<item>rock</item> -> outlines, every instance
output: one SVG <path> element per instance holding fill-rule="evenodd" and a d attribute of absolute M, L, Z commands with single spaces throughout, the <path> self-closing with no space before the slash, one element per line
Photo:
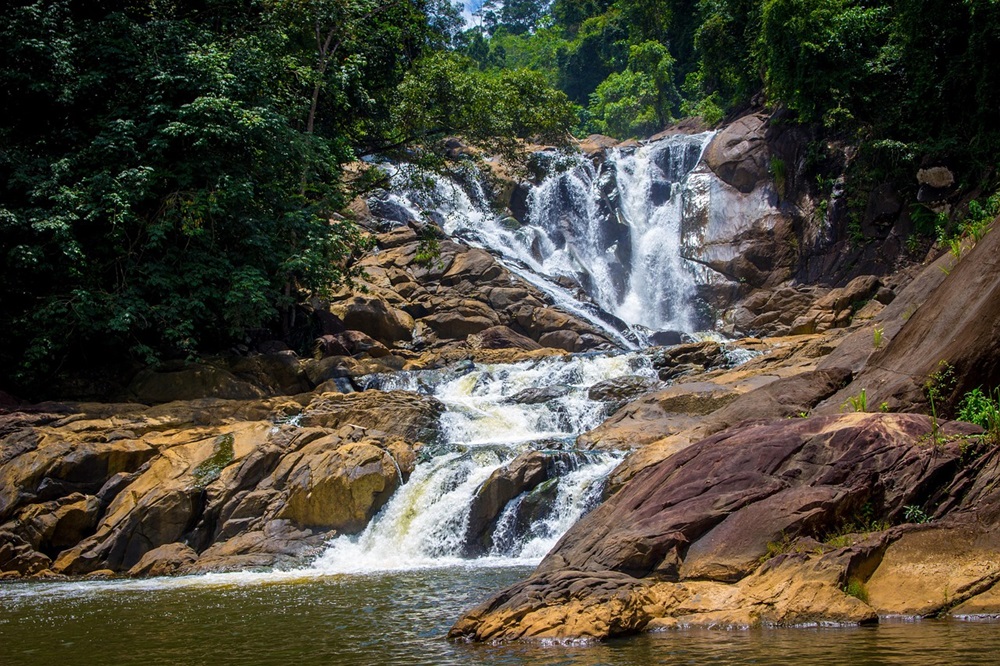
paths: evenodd
<path fill-rule="evenodd" d="M 465 540 L 467 556 L 474 557 L 489 552 L 492 542 L 491 535 L 500 514 L 510 501 L 522 493 L 530 491 L 548 479 L 553 471 L 552 457 L 565 454 L 551 454 L 540 451 L 532 451 L 517 457 L 508 464 L 495 471 L 479 489 L 473 500 Z"/>
<path fill-rule="evenodd" d="M 350 356 L 351 352 L 336 335 L 328 334 L 319 337 L 314 340 L 313 349 L 316 356 L 321 359 L 333 356 Z"/>
<path fill-rule="evenodd" d="M 668 418 L 666 429 L 654 421 L 665 418 L 654 411 L 643 414 L 636 412 L 625 433 L 636 433 L 647 442 L 652 434 L 653 441 L 631 455 L 610 475 L 608 483 L 609 492 L 614 492 L 641 470 L 670 456 L 699 440 L 750 419 L 769 419 L 798 417 L 808 413 L 813 407 L 843 387 L 850 380 L 850 372 L 842 367 L 828 370 L 809 371 L 783 378 L 771 380 L 761 386 L 741 394 L 732 389 L 722 390 L 710 384 L 694 383 L 697 392 L 686 393 L 690 384 L 683 384 L 673 387 L 672 400 L 659 402 L 662 411 L 664 403 L 674 409 L 688 405 L 687 409 L 697 409 L 703 401 L 701 397 L 707 393 L 710 399 L 704 408 L 711 412 L 682 429 L 684 422 Z M 586 435 L 586 442 L 614 443 L 624 433 L 603 425 Z M 624 421 L 617 413 L 612 420 L 624 427 Z M 629 413 L 630 406 L 621 411 L 623 416 Z"/>
<path fill-rule="evenodd" d="M 515 186 L 512 193 L 510 203 L 510 210 L 513 217 L 517 222 L 522 224 L 528 219 L 530 194 L 533 187 L 531 183 L 526 181 L 522 181 Z"/>
<path fill-rule="evenodd" d="M 420 321 L 430 327 L 440 339 L 464 339 L 471 335 L 484 331 L 497 325 L 498 322 L 491 318 L 485 316 L 464 314 L 459 312 L 437 312 L 421 318 Z"/>
<path fill-rule="evenodd" d="M 766 180 L 769 175 L 769 152 L 765 142 L 766 122 L 764 117 L 757 115 L 748 115 L 733 122 L 715 136 L 706 148 L 703 159 L 708 166 L 720 179 L 744 193 L 750 193 L 759 182 Z"/>
<path fill-rule="evenodd" d="M 100 504 L 97 498 L 75 493 L 58 500 L 31 505 L 18 513 L 17 519 L 20 524 L 20 533 L 28 538 L 34 549 L 53 557 L 64 549 L 74 545 L 90 534 L 95 527 L 99 516 Z"/>
<path fill-rule="evenodd" d="M 334 430 L 349 424 L 380 431 L 408 441 L 435 441 L 438 418 L 445 408 L 436 398 L 403 391 L 365 391 L 351 394 L 337 394 L 327 393 L 315 396 L 302 412 L 301 425 L 307 427 L 319 427 Z"/>
<path fill-rule="evenodd" d="M 883 615 L 932 616 L 988 589 L 1000 578 L 1000 562 L 996 557 L 1000 544 L 995 530 L 971 530 L 963 526 L 936 528 L 931 524 L 906 533 L 888 547 L 880 564 L 866 584 L 870 605 Z"/>
<path fill-rule="evenodd" d="M 738 393 L 731 388 L 711 383 L 691 383 L 671 387 L 641 397 L 620 409 L 598 427 L 579 436 L 576 445 L 585 449 L 635 449 L 672 434 L 678 433 L 695 426 L 698 421 L 695 417 L 705 415 L 736 399 Z"/>
<path fill-rule="evenodd" d="M 336 337 L 343 347 L 347 349 L 352 355 L 367 354 L 373 358 L 382 358 L 391 354 L 386 346 L 361 331 L 349 330 L 337 335 Z"/>
<path fill-rule="evenodd" d="M 566 330 L 560 330 L 542 334 L 539 338 L 539 343 L 541 346 L 564 350 L 570 352 L 579 351 L 580 343 L 580 335 L 574 331 Z"/>
<path fill-rule="evenodd" d="M 678 331 L 654 331 L 649 337 L 650 343 L 657 346 L 672 346 L 682 344 L 684 335 Z"/>
<path fill-rule="evenodd" d="M 538 599 L 538 581 L 516 584 L 462 617 L 449 632 L 449 638 L 490 642 L 499 642 L 520 639 L 559 639 L 569 637 L 581 639 L 599 639 L 638 632 L 649 623 L 650 615 L 645 609 L 652 600 L 648 593 L 648 585 L 629 576 L 609 572 L 598 574 L 564 570 L 545 578 L 546 599 Z"/>
<path fill-rule="evenodd" d="M 967 392 L 975 388 L 1000 385 L 1000 276 L 995 266 L 995 258 L 1000 252 L 1000 235 L 992 230 L 952 268 L 946 268 L 955 259 L 947 254 L 913 282 L 920 294 L 930 293 L 923 302 L 902 292 L 886 310 L 886 317 L 882 318 L 886 343 L 878 350 L 873 349 L 871 329 L 856 342 L 864 354 L 852 359 L 841 356 L 827 364 L 861 362 L 869 355 L 865 369 L 857 375 L 851 384 L 820 406 L 827 413 L 836 411 L 851 397 L 865 389 L 869 406 L 885 404 L 893 411 L 930 411 L 923 386 L 948 363 L 955 381 L 944 389 L 936 404 L 937 413 L 945 413 Z M 942 265 L 949 273 L 942 275 Z"/>
<path fill-rule="evenodd" d="M 907 597 L 900 580 L 913 580 L 912 562 L 927 562 L 928 546 L 917 547 L 920 557 L 907 556 L 907 527 L 895 528 L 841 548 L 819 541 L 862 515 L 880 517 L 886 522 L 902 518 L 903 508 L 949 494 L 948 480 L 964 474 L 958 441 L 975 431 L 964 424 L 946 424 L 950 440 L 942 449 L 921 444 L 931 426 L 928 417 L 887 414 L 849 415 L 750 423 L 726 431 L 687 448 L 640 473 L 619 492 L 572 527 L 530 577 L 491 598 L 456 622 L 450 636 L 495 641 L 529 638 L 600 638 L 675 625 L 737 626 L 872 622 L 878 618 L 875 598 L 882 599 L 881 575 Z M 957 548 L 980 566 L 961 588 L 968 594 L 985 592 L 994 581 L 996 564 L 981 564 L 993 545 L 991 537 Z M 984 478 L 966 500 L 1000 509 L 1000 496 Z M 996 475 L 990 459 L 971 474 Z M 769 557 L 777 540 L 788 545 L 789 552 Z M 873 604 L 867 605 L 862 594 L 867 581 Z M 878 608 L 888 613 L 906 604 L 892 603 Z M 936 543 L 947 544 L 950 536 L 939 532 Z M 963 573 L 948 574 L 956 584 Z M 846 595 L 856 587 L 861 598 Z"/>
<path fill-rule="evenodd" d="M 604 151 L 618 145 L 619 141 L 609 136 L 597 134 L 591 134 L 581 141 L 579 144 L 580 151 L 589 157 L 593 158 Z"/>
<path fill-rule="evenodd" d="M 790 327 L 791 334 L 806 334 L 822 332 L 833 328 L 844 327 L 850 324 L 855 313 L 876 296 L 882 286 L 880 281 L 876 276 L 867 275 L 857 277 L 841 288 L 833 289 L 814 303 L 807 312 L 796 319 Z"/>
<path fill-rule="evenodd" d="M 363 333 L 385 344 L 390 344 L 394 342 L 411 340 L 414 322 L 411 316 L 401 310 L 389 307 L 384 301 L 373 297 L 356 296 L 348 300 L 336 303 L 331 307 L 331 311 L 341 319 L 346 327 Z"/>
<path fill-rule="evenodd" d="M 403 206 L 394 202 L 386 197 L 373 197 L 367 202 L 371 215 L 379 219 L 404 225 L 413 219 L 413 214 Z"/>
<path fill-rule="evenodd" d="M 262 389 L 247 382 L 239 380 L 230 372 L 212 365 L 196 363 L 170 362 L 162 365 L 156 369 L 148 369 L 141 371 L 129 385 L 128 390 L 136 401 L 146 404 L 154 404 L 210 397 L 235 400 L 245 400 L 263 397 L 265 393 Z"/>
<path fill-rule="evenodd" d="M 176 542 L 160 546 L 146 553 L 127 573 L 131 576 L 167 576 L 175 574 L 184 569 L 189 568 L 198 558 L 198 554 L 188 545 Z"/>
<path fill-rule="evenodd" d="M 246 357 L 238 357 L 228 363 L 228 369 L 239 379 L 261 388 L 268 394 L 292 395 L 308 391 L 310 386 L 296 354 L 289 350 L 270 353 L 262 353 Z"/>
<path fill-rule="evenodd" d="M 683 374 L 695 371 L 700 371 L 724 365 L 726 361 L 723 347 L 719 343 L 712 341 L 704 341 L 665 348 L 656 351 L 651 357 L 653 367 L 659 371 L 660 380 L 666 381 Z"/>
<path fill-rule="evenodd" d="M 567 395 L 572 391 L 572 387 L 564 385 L 552 385 L 550 386 L 525 389 L 506 398 L 503 403 L 510 404 L 543 404 Z"/>
<path fill-rule="evenodd" d="M 937 166 L 918 170 L 917 175 L 917 182 L 921 185 L 925 185 L 937 189 L 943 189 L 952 187 L 955 182 L 955 178 L 952 172 L 946 166 Z"/>
<path fill-rule="evenodd" d="M 291 521 L 298 526 L 350 534 L 360 532 L 372 517 L 385 503 L 401 482 L 392 455 L 371 442 L 345 443 L 337 436 L 329 436 L 312 442 L 302 449 L 299 460 L 288 472 L 284 485 L 287 494 L 277 517 Z"/>
<path fill-rule="evenodd" d="M 627 403 L 645 394 L 663 387 L 661 382 L 653 378 L 632 375 L 606 380 L 592 386 L 588 389 L 588 400 L 611 403 L 611 411 L 615 412 Z"/>
<path fill-rule="evenodd" d="M 52 560 L 43 554 L 36 551 L 32 548 L 31 544 L 19 535 L 5 529 L 0 529 L 0 574 L 12 573 L 22 576 L 30 576 L 49 569 L 52 564 Z"/>
<path fill-rule="evenodd" d="M 457 285 L 463 280 L 468 280 L 474 283 L 479 282 L 489 282 L 503 275 L 503 269 L 489 253 L 476 247 L 463 252 L 458 253 L 448 269 L 441 278 L 442 285 Z"/>
<path fill-rule="evenodd" d="M 86 427 L 113 429 L 108 421 L 80 421 L 73 424 L 82 430 L 82 434 L 72 435 L 69 427 L 59 428 L 48 427 L 35 430 L 36 443 L 34 447 L 0 466 L 0 520 L 9 517 L 22 507 L 39 499 L 38 489 L 50 488 L 49 496 L 40 500 L 46 501 L 76 492 L 97 493 L 109 478 L 120 472 L 131 472 L 156 455 L 156 450 L 146 442 L 123 439 L 106 442 L 86 440 Z"/>
<path fill-rule="evenodd" d="M 777 335 L 786 335 L 791 333 L 793 323 L 803 317 L 816 300 L 824 295 L 828 291 L 814 287 L 784 286 L 776 289 L 760 289 L 754 292 L 726 314 L 725 318 L 729 328 L 735 333 Z"/>
<path fill-rule="evenodd" d="M 541 349 L 542 345 L 520 334 L 505 326 L 494 326 L 477 333 L 468 336 L 467 342 L 472 349 L 505 349 L 509 348 L 529 350 Z"/>

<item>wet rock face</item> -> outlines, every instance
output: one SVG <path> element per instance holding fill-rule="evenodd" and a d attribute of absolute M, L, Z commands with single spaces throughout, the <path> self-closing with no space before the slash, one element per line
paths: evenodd
<path fill-rule="evenodd" d="M 561 467 L 573 468 L 580 463 L 580 453 L 534 451 L 521 455 L 492 474 L 477 492 L 474 498 L 466 534 L 466 554 L 472 558 L 489 552 L 493 544 L 492 534 L 500 515 L 511 501 L 525 493 L 530 493 L 546 482 L 557 477 Z M 544 512 L 545 507 L 538 506 L 529 508 L 537 513 Z"/>
<path fill-rule="evenodd" d="M 974 517 L 973 507 L 995 513 L 1000 493 L 986 489 L 996 482 L 995 450 L 973 465 L 962 462 L 966 439 L 976 428 L 967 424 L 946 424 L 946 444 L 929 443 L 930 418 L 910 415 L 854 414 L 741 425 L 689 447 L 638 474 L 619 492 L 572 528 L 528 579 L 500 593 L 459 620 L 450 635 L 489 641 L 544 637 L 603 637 L 675 625 L 746 626 L 763 623 L 784 624 L 824 621 L 857 624 L 876 620 L 880 613 L 934 613 L 963 598 L 974 608 L 990 607 L 990 589 L 1000 572 L 1000 565 L 989 552 L 999 540 Z M 903 525 L 908 506 L 939 507 L 934 522 L 924 526 Z M 922 565 L 940 573 L 941 580 L 923 579 L 915 588 L 906 583 Z M 947 603 L 939 592 L 943 583 L 961 591 Z"/>

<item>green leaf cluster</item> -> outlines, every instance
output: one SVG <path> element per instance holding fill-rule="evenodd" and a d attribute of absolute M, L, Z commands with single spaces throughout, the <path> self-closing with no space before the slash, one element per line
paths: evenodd
<path fill-rule="evenodd" d="M 78 368 L 208 353 L 258 335 L 289 335 L 297 301 L 353 276 L 352 254 L 367 243 L 353 224 L 335 215 L 349 195 L 340 184 L 342 164 L 400 141 L 423 141 L 434 131 L 468 132 L 483 143 L 510 144 L 512 137 L 564 135 L 574 115 L 561 94 L 550 89 L 540 75 L 520 71 L 484 73 L 445 51 L 460 26 L 456 8 L 446 0 L 92 0 L 13 0 L 0 9 L 0 273 L 1 384 L 22 393 L 42 390 L 54 376 Z"/>
<path fill-rule="evenodd" d="M 1000 3 L 990 0 L 642 0 L 558 0 L 534 4 L 548 10 L 527 30 L 497 21 L 464 36 L 469 52 L 484 68 L 528 65 L 542 68 L 545 76 L 582 108 L 579 132 L 604 131 L 621 138 L 651 133 L 681 114 L 699 114 L 711 124 L 761 101 L 789 109 L 800 122 L 816 123 L 859 142 L 875 168 L 892 170 L 903 157 L 945 159 L 971 184 L 982 178 L 982 170 L 995 168 L 1000 144 L 1000 64 L 992 54 L 1000 51 Z M 637 47 L 651 52 L 651 41 L 668 54 L 663 67 L 636 66 L 634 52 Z M 663 69 L 668 69 L 669 82 L 662 80 Z"/>

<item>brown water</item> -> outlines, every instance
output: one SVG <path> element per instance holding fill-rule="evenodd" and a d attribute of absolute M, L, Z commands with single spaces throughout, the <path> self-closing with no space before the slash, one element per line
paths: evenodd
<path fill-rule="evenodd" d="M 860 628 L 757 629 L 742 631 L 693 630 L 650 635 L 590 645 L 539 645 L 485 646 L 449 643 L 443 636 L 457 615 L 498 589 L 528 574 L 528 568 L 455 567 L 395 573 L 303 577 L 296 574 L 239 575 L 123 582 L 53 583 L 0 583 L 0 661 L 1 665 L 184 664 L 531 664 L 556 665 L 639 664 L 825 664 L 879 665 L 900 664 L 1000 664 L 1000 624 L 980 622 L 925 621 Z"/>

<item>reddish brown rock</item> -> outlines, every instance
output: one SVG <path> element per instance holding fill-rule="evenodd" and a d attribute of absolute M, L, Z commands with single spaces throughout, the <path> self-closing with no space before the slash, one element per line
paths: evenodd
<path fill-rule="evenodd" d="M 996 468 L 962 468 L 960 441 L 976 429 L 964 424 L 947 424 L 948 442 L 938 447 L 927 443 L 932 424 L 926 416 L 854 414 L 841 416 L 744 424 L 698 443 L 643 471 L 608 501 L 571 528 L 528 580 L 500 593 L 458 621 L 450 635 L 491 641 L 524 638 L 604 637 L 673 625 L 741 626 L 827 622 L 865 623 L 906 604 L 891 601 L 877 609 L 845 593 L 871 582 L 873 595 L 882 595 L 881 576 L 895 582 L 913 573 L 913 563 L 934 560 L 928 548 L 916 547 L 919 555 L 894 558 L 891 553 L 908 539 L 905 526 L 846 545 L 822 543 L 826 537 L 863 520 L 880 520 L 877 530 L 903 520 L 904 507 L 938 503 L 965 488 L 960 506 L 1000 504 L 984 480 L 970 490 L 967 476 L 996 478 Z M 985 590 L 995 581 L 995 568 L 986 564 L 986 549 L 970 546 L 962 587 L 966 599 Z M 963 509 L 957 506 L 940 528 L 956 530 L 953 535 L 970 535 L 970 524 L 962 522 Z M 945 554 L 935 561 L 956 563 Z M 972 535 L 969 544 L 986 543 Z M 918 611 L 942 609 L 942 603 Z M 949 541 L 943 531 L 935 539 Z"/>

